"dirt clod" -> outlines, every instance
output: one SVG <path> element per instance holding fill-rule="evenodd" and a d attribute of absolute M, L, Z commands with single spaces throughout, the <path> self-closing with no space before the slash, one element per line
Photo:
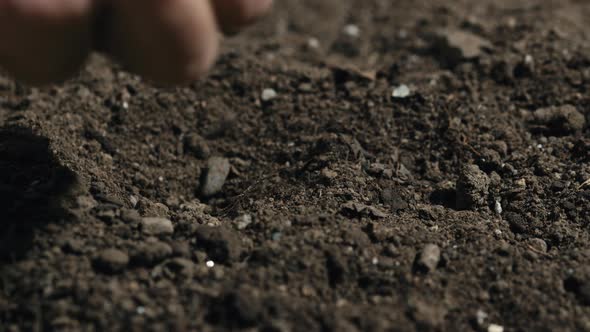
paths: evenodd
<path fill-rule="evenodd" d="M 184 138 L 184 148 L 185 152 L 189 153 L 200 159 L 205 159 L 209 157 L 211 153 L 210 147 L 209 146 L 204 138 L 197 134 L 192 133 L 188 135 Z"/>
<path fill-rule="evenodd" d="M 433 40 L 433 54 L 438 58 L 440 62 L 452 67 L 457 65 L 464 61 L 474 59 L 482 55 L 485 49 L 491 49 L 492 45 L 489 40 L 487 40 L 475 34 L 465 30 L 453 29 L 441 29 L 441 30 L 429 37 Z"/>
<path fill-rule="evenodd" d="M 140 265 L 151 266 L 155 265 L 159 263 L 172 255 L 173 251 L 171 246 L 163 242 L 157 241 L 147 242 L 142 243 L 136 247 L 134 252 L 132 255 L 132 261 L 135 263 Z"/>
<path fill-rule="evenodd" d="M 432 303 L 426 300 L 415 298 L 411 298 L 409 301 L 410 312 L 409 313 L 416 321 L 418 330 L 423 331 L 435 331 L 439 329 L 444 320 L 446 313 L 445 308 L 440 305 L 436 303 Z"/>
<path fill-rule="evenodd" d="M 487 205 L 488 194 L 490 181 L 489 177 L 476 165 L 464 165 L 461 169 L 457 183 L 456 195 L 456 205 L 458 209 L 475 209 L 483 207 Z"/>
<path fill-rule="evenodd" d="M 217 300 L 209 317 L 209 320 L 218 325 L 225 325 L 230 327 L 245 328 L 255 326 L 256 324 L 261 318 L 263 314 L 263 307 L 261 302 L 257 295 L 250 290 L 243 288 L 237 290 L 224 295 Z"/>
<path fill-rule="evenodd" d="M 550 134 L 559 135 L 566 135 L 575 133 L 585 128 L 586 124 L 585 116 L 577 110 L 577 108 L 571 105 L 563 105 L 565 106 L 541 108 L 532 113 L 532 117 L 530 121 L 534 124 L 542 127 L 538 127 L 535 129 L 540 129 Z"/>
<path fill-rule="evenodd" d="M 99 270 L 103 272 L 111 273 L 115 273 L 120 272 L 126 268 L 130 260 L 128 254 L 120 250 L 116 249 L 106 249 L 99 253 L 97 257 L 94 260 L 94 266 Z"/>
<path fill-rule="evenodd" d="M 238 260 L 243 252 L 243 248 L 239 238 L 233 229 L 222 226 L 221 227 L 199 226 L 195 233 L 198 247 L 206 250 L 210 258 L 221 263 L 229 263 Z"/>

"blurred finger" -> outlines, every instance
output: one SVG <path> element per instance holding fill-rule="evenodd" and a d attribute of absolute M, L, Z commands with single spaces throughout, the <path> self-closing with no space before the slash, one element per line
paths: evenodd
<path fill-rule="evenodd" d="M 252 23 L 265 14 L 269 10 L 272 5 L 272 0 L 211 0 L 212 4 L 214 7 L 219 26 L 222 31 L 231 33 L 235 32 Z"/>
<path fill-rule="evenodd" d="M 214 13 L 209 1 L 199 0 L 111 0 L 112 17 L 107 30 L 107 49 L 130 70 L 153 80 L 164 83 L 183 83 L 200 78 L 208 71 L 215 59 L 218 46 L 218 35 Z"/>
<path fill-rule="evenodd" d="M 92 8 L 91 0 L 0 0 L 0 66 L 19 80 L 34 84 L 43 84 L 65 79 L 75 73 L 84 62 L 91 48 L 91 40 L 90 35 L 91 27 L 90 20 Z"/>

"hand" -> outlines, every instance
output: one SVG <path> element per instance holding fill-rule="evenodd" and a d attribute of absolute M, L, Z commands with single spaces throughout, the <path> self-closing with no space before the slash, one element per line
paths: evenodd
<path fill-rule="evenodd" d="M 201 78 L 215 61 L 218 45 L 218 31 L 233 32 L 251 23 L 270 8 L 273 0 L 0 0 L 0 67 L 19 80 L 34 84 L 42 84 L 63 80 L 74 74 L 84 62 L 91 51 L 97 48 L 111 55 L 130 70 L 153 80 L 164 83 L 182 83 Z"/>

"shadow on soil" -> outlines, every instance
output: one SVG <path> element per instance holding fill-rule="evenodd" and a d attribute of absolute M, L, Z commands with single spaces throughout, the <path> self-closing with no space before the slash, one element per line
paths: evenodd
<path fill-rule="evenodd" d="M 0 128 L 0 261 L 13 260 L 23 255 L 31 246 L 35 229 L 64 214 L 62 207 L 63 198 L 68 196 L 77 185 L 78 181 L 75 173 L 59 164 L 52 153 L 50 148 L 49 139 L 34 134 L 28 129 L 8 127 Z"/>

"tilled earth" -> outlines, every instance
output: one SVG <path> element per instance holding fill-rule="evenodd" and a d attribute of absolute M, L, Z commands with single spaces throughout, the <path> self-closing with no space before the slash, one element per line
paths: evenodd
<path fill-rule="evenodd" d="M 226 40 L 224 53 L 208 79 L 183 88 L 156 88 L 96 55 L 81 76 L 63 85 L 34 90 L 0 77 L 0 331 L 365 331 L 590 331 L 590 90 L 590 3 L 578 0 L 458 0 L 446 1 L 414 0 L 278 1 L 274 14 L 245 35 Z"/>

